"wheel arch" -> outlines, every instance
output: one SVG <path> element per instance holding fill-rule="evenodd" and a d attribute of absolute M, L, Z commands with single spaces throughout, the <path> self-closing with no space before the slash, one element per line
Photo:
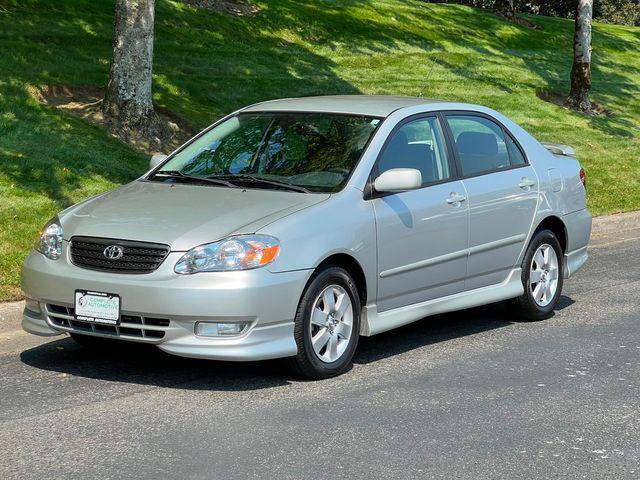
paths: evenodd
<path fill-rule="evenodd" d="M 352 256 L 346 253 L 335 253 L 322 260 L 315 269 L 314 274 L 329 266 L 334 266 L 342 268 L 348 272 L 353 279 L 356 285 L 362 306 L 366 305 L 368 295 L 366 278 L 365 275 L 364 270 L 358 261 Z"/>
<path fill-rule="evenodd" d="M 559 241 L 563 254 L 567 253 L 568 239 L 567 228 L 562 220 L 558 216 L 550 215 L 541 220 L 533 232 L 532 238 L 538 232 L 546 229 L 552 231 Z"/>

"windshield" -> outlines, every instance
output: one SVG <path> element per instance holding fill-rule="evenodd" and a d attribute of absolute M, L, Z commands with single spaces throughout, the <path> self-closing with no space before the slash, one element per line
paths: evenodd
<path fill-rule="evenodd" d="M 185 181 L 194 177 L 213 179 L 221 178 L 233 184 L 258 188 L 287 188 L 294 185 L 300 191 L 335 192 L 343 187 L 380 121 L 377 117 L 324 113 L 302 113 L 266 112 L 262 113 L 241 113 L 223 122 L 204 134 L 173 157 L 149 178 L 154 181 Z"/>

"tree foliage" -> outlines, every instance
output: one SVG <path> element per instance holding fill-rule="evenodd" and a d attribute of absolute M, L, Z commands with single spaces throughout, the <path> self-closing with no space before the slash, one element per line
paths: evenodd
<path fill-rule="evenodd" d="M 505 13 L 505 4 L 512 4 L 515 11 L 519 13 L 527 13 L 568 18 L 574 18 L 577 6 L 577 0 L 456 0 L 432 0 L 432 3 L 444 3 L 444 1 L 488 9 L 494 9 L 501 13 Z M 602 22 L 640 26 L 640 0 L 594 0 L 594 18 Z"/>
<path fill-rule="evenodd" d="M 574 15 L 577 4 L 577 0 L 513 0 L 507 2 L 513 5 L 514 10 L 521 13 L 530 13 L 551 16 L 560 16 L 565 17 Z M 479 8 L 502 10 L 506 0 L 436 0 L 431 3 L 455 3 L 462 4 Z M 614 3 L 616 0 L 609 0 Z"/>
<path fill-rule="evenodd" d="M 640 26 L 640 0 L 600 0 L 596 1 L 594 14 L 598 20 L 610 23 L 634 26 Z"/>

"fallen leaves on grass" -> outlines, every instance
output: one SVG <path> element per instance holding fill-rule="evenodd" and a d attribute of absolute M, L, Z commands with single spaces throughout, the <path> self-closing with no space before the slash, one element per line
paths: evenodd
<path fill-rule="evenodd" d="M 193 130 L 181 119 L 171 112 L 158 106 L 154 106 L 155 113 L 153 121 L 156 122 L 153 136 L 147 136 L 140 134 L 140 132 L 118 128 L 112 120 L 103 114 L 101 107 L 104 89 L 93 86 L 67 86 L 54 85 L 39 87 L 30 87 L 29 91 L 38 101 L 49 106 L 57 108 L 107 130 L 110 134 L 126 143 L 136 150 L 149 155 L 159 151 L 168 153 L 181 145 L 193 136 Z"/>
<path fill-rule="evenodd" d="M 568 110 L 572 110 L 566 105 L 567 96 L 553 91 L 542 89 L 538 89 L 536 92 L 537 97 L 547 102 L 552 103 Z M 580 112 L 586 115 L 595 116 L 601 116 L 612 117 L 614 112 L 592 101 L 592 110 L 590 113 Z"/>

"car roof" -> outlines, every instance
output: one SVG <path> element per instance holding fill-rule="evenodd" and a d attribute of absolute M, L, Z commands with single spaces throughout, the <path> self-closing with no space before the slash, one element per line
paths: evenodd
<path fill-rule="evenodd" d="M 397 96 L 353 95 L 334 95 L 332 96 L 318 96 L 282 99 L 268 101 L 255 104 L 242 110 L 246 112 L 278 111 L 301 112 L 316 112 L 337 113 L 384 117 L 401 108 L 424 105 L 448 103 L 444 101 L 419 97 Z"/>

